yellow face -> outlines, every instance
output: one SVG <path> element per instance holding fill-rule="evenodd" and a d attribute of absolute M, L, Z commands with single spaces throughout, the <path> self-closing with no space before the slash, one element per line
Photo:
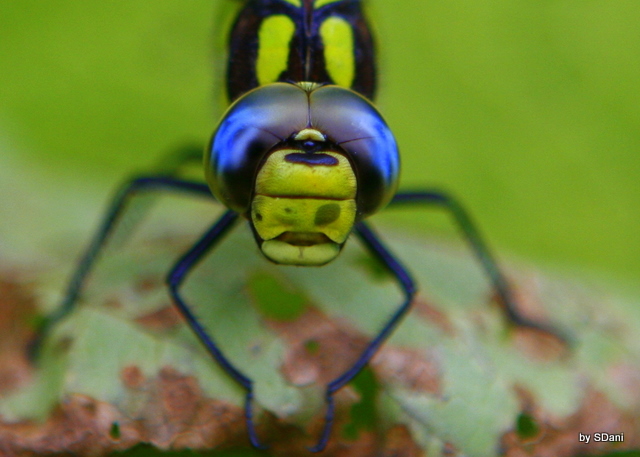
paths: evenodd
<path fill-rule="evenodd" d="M 260 247 L 265 256 L 276 263 L 287 265 L 322 265 L 328 263 L 338 255 L 354 224 L 356 215 L 356 196 L 357 184 L 355 174 L 349 161 L 343 154 L 333 151 L 319 151 L 309 152 L 299 149 L 280 149 L 271 153 L 266 159 L 257 176 L 254 196 L 251 208 L 251 222 L 262 242 Z M 306 129 L 297 134 L 295 140 L 324 141 L 323 135 L 316 130 Z"/>

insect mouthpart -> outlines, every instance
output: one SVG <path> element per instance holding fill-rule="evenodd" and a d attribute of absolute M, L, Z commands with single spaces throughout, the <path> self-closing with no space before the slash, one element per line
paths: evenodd
<path fill-rule="evenodd" d="M 293 232 L 287 231 L 275 238 L 275 240 L 287 243 L 294 246 L 306 247 L 326 243 L 330 243 L 332 242 L 327 236 L 322 233 L 314 232 Z"/>

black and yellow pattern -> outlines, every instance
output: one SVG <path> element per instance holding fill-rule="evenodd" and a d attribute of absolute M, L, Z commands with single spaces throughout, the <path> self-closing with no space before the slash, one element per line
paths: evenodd
<path fill-rule="evenodd" d="M 374 41 L 363 10 L 362 2 L 357 0 L 247 0 L 235 19 L 228 36 L 228 57 L 226 74 L 228 99 L 233 100 L 253 88 L 275 82 L 296 82 L 305 81 L 323 84 L 334 84 L 352 89 L 370 99 L 374 98 L 376 87 L 376 70 Z"/>

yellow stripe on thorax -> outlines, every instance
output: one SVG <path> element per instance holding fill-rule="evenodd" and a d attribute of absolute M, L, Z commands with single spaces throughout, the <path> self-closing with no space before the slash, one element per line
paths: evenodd
<path fill-rule="evenodd" d="M 342 0 L 316 0 L 314 4 L 314 8 L 319 8 L 328 4 L 337 2 Z"/>
<path fill-rule="evenodd" d="M 282 72 L 286 70 L 288 65 L 290 42 L 294 35 L 295 29 L 295 24 L 287 15 L 274 15 L 267 17 L 262 23 L 258 35 L 258 56 L 256 64 L 256 70 L 258 82 L 261 85 L 272 83 L 277 81 Z"/>
<path fill-rule="evenodd" d="M 351 26 L 348 22 L 341 18 L 333 16 L 325 20 L 320 27 L 320 33 L 324 46 L 325 60 L 328 73 L 334 82 L 338 85 L 345 87 L 351 87 L 355 74 L 354 38 Z"/>

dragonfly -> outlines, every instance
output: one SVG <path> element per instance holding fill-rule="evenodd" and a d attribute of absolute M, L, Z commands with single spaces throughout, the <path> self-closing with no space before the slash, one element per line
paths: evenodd
<path fill-rule="evenodd" d="M 190 272 L 242 222 L 249 226 L 262 255 L 277 265 L 323 266 L 339 256 L 348 238 L 357 238 L 369 255 L 385 266 L 403 292 L 401 301 L 348 369 L 324 386 L 325 409 L 323 429 L 311 451 L 323 451 L 330 438 L 335 411 L 334 394 L 349 383 L 370 361 L 410 309 L 417 290 L 416 282 L 401 260 L 394 255 L 368 222 L 368 218 L 387 207 L 441 208 L 448 212 L 471 248 L 492 285 L 509 324 L 552 331 L 547 327 L 518 313 L 508 281 L 463 206 L 449 194 L 428 188 L 399 192 L 400 154 L 393 132 L 374 104 L 378 76 L 377 50 L 366 9 L 366 0 L 248 0 L 232 2 L 236 9 L 224 37 L 226 53 L 223 77 L 228 106 L 204 151 L 204 182 L 181 178 L 176 171 L 187 161 L 202 160 L 203 150 L 190 150 L 177 156 L 173 170 L 132 178 L 118 191 L 72 277 L 60 306 L 45 318 L 39 330 L 35 353 L 55 325 L 75 310 L 87 278 L 117 224 L 136 195 L 151 192 L 178 193 L 213 198 L 227 209 L 169 270 L 166 281 L 172 301 L 215 362 L 245 390 L 245 415 L 249 441 L 257 448 L 265 447 L 258 435 L 253 410 L 255 380 L 242 371 L 221 350 L 215 338 L 200 321 L 180 291 Z"/>

